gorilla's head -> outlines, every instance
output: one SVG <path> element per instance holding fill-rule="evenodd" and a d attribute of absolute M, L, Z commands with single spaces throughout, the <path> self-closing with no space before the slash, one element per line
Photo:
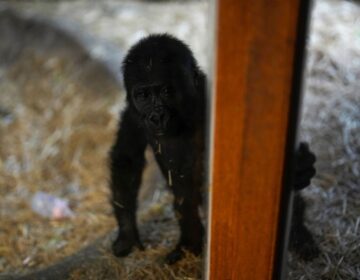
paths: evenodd
<path fill-rule="evenodd" d="M 166 135 L 175 135 L 184 131 L 193 125 L 194 120 L 199 102 L 199 83 L 204 83 L 203 76 L 190 50 L 185 44 L 171 36 L 164 34 L 160 35 L 152 35 L 140 41 L 131 48 L 123 63 L 123 67 L 124 81 L 127 93 L 127 99 L 129 104 L 140 118 L 147 131 L 153 135 L 157 136 Z"/>

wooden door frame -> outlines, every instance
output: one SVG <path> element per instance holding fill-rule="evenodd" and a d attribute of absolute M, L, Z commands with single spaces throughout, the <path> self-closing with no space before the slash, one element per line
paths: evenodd
<path fill-rule="evenodd" d="M 212 100 L 210 137 L 209 200 L 208 246 L 207 257 L 206 278 L 213 280 L 229 279 L 248 280 L 280 279 L 284 277 L 283 262 L 286 257 L 287 239 L 291 203 L 292 157 L 295 145 L 297 121 L 299 110 L 305 40 L 308 18 L 309 0 L 257 0 L 253 1 L 241 0 L 220 0 L 212 4 L 215 15 L 215 59 L 213 75 Z"/>

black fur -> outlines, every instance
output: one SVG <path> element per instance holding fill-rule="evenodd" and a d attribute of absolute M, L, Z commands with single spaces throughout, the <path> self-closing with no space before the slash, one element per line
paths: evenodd
<path fill-rule="evenodd" d="M 128 105 L 122 115 L 120 128 L 117 133 L 116 141 L 111 150 L 111 176 L 112 202 L 119 227 L 118 237 L 113 244 L 113 251 L 116 256 L 124 256 L 130 253 L 133 247 L 143 248 L 139 236 L 136 224 L 137 195 L 145 162 L 144 157 L 144 151 L 147 145 L 151 146 L 161 170 L 175 196 L 174 205 L 181 231 L 180 239 L 175 249 L 167 257 L 167 262 L 172 263 L 182 258 L 184 248 L 196 254 L 201 254 L 203 243 L 204 229 L 199 217 L 198 210 L 201 199 L 201 186 L 204 180 L 203 169 L 205 126 L 205 76 L 198 66 L 189 48 L 179 40 L 169 35 L 151 35 L 134 45 L 130 50 L 124 60 L 123 65 L 124 81 L 127 94 Z M 306 186 L 314 173 L 307 170 L 313 168 L 313 160 L 308 160 L 298 173 L 296 188 L 300 189 Z M 294 215 L 300 219 L 294 225 L 303 225 L 302 215 Z"/>

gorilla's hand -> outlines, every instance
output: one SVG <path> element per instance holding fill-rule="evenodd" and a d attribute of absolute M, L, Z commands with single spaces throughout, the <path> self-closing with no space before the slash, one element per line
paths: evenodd
<path fill-rule="evenodd" d="M 295 173 L 294 186 L 295 190 L 300 190 L 310 185 L 310 182 L 316 173 L 314 165 L 316 158 L 313 152 L 311 152 L 309 148 L 308 143 L 304 142 L 301 142 L 295 154 Z"/>

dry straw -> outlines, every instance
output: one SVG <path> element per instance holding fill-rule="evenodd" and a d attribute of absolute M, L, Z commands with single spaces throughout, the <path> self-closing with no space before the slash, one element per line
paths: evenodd
<path fill-rule="evenodd" d="M 0 87 L 0 272 L 22 273 L 45 267 L 75 252 L 116 227 L 109 201 L 107 154 L 113 139 L 123 95 L 111 84 L 83 74 L 75 61 L 67 56 L 56 57 L 27 51 L 2 77 Z M 307 264 L 290 254 L 289 279 L 360 279 L 360 83 L 360 44 L 359 7 L 349 1 L 316 1 L 310 44 L 301 138 L 308 141 L 318 157 L 317 167 L 318 173 L 311 186 L 303 192 L 308 204 L 307 223 L 314 234 L 322 252 L 319 258 Z M 202 260 L 190 255 L 174 266 L 166 266 L 163 262 L 164 255 L 173 248 L 179 234 L 172 209 L 172 197 L 164 187 L 165 181 L 161 179 L 151 157 L 147 152 L 149 164 L 143 177 L 144 187 L 140 195 L 141 206 L 139 215 L 140 233 L 146 248 L 144 252 L 136 251 L 125 259 L 114 258 L 109 251 L 109 240 L 98 262 L 85 269 L 80 266 L 71 273 L 70 279 L 197 279 L 201 278 Z M 28 202 L 31 195 L 40 190 L 69 199 L 76 216 L 72 220 L 52 221 L 41 218 L 30 210 Z"/>

